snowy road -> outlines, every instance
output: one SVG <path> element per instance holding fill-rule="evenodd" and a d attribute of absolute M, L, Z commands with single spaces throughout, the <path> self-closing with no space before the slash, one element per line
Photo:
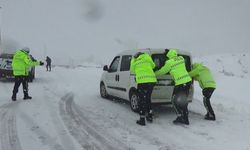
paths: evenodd
<path fill-rule="evenodd" d="M 98 126 L 93 123 L 93 120 L 89 120 L 87 116 L 87 112 L 81 112 L 84 110 L 81 110 L 75 105 L 72 93 L 69 93 L 64 96 L 60 102 L 60 112 L 66 125 L 70 131 L 70 132 L 77 140 L 82 146 L 85 149 L 90 150 L 94 149 L 101 150 L 126 150 L 133 149 L 113 137 L 109 136 L 104 130 L 98 130 Z"/>
<path fill-rule="evenodd" d="M 0 126 L 0 137 L 1 145 L 3 150 L 20 150 L 22 149 L 20 143 L 18 136 L 17 128 L 16 125 L 16 121 L 15 108 L 17 107 L 18 103 L 7 103 L 9 104 L 5 104 L 0 107 L 0 121 L 1 119 Z"/>
<path fill-rule="evenodd" d="M 130 110 L 130 106 L 122 101 L 102 99 L 99 95 L 99 80 L 102 70 L 99 68 L 68 68 L 56 67 L 50 72 L 45 72 L 43 68 L 37 68 L 37 79 L 32 83 L 30 83 L 30 93 L 33 98 L 31 101 L 22 101 L 22 93 L 19 93 L 17 102 L 10 102 L 11 93 L 13 86 L 13 82 L 0 82 L 1 99 L 0 104 L 0 150 L 69 150 L 117 150 L 188 150 L 219 150 L 223 149 L 232 150 L 238 149 L 243 150 L 250 150 L 249 137 L 250 139 L 250 119 L 249 102 L 246 93 L 244 96 L 244 89 L 249 89 L 248 85 L 243 83 L 249 82 L 248 76 L 243 77 L 235 76 L 225 76 L 220 71 L 216 72 L 219 87 L 216 91 L 212 99 L 212 104 L 216 113 L 217 121 L 207 121 L 203 119 L 205 112 L 200 91 L 196 83 L 196 90 L 194 100 L 189 106 L 189 114 L 190 126 L 177 126 L 172 123 L 176 116 L 173 108 L 166 106 L 155 106 L 154 109 L 155 114 L 153 123 L 149 123 L 144 127 L 139 126 L 134 122 L 138 119 L 138 115 Z M 229 82 L 234 82 L 233 84 L 242 88 L 233 92 L 226 90 Z M 236 98 L 235 93 L 241 95 Z"/>

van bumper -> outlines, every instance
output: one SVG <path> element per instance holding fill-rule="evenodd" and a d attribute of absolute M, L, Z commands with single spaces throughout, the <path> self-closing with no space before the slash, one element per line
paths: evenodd
<path fill-rule="evenodd" d="M 14 78 L 13 73 L 13 71 L 12 70 L 8 70 L 0 69 L 0 78 Z"/>

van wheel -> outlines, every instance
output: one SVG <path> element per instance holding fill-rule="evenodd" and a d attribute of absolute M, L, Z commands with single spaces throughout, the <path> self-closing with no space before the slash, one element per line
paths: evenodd
<path fill-rule="evenodd" d="M 102 98 L 108 98 L 108 96 L 104 83 L 101 83 L 100 86 L 100 94 Z"/>
<path fill-rule="evenodd" d="M 130 106 L 132 110 L 132 111 L 137 112 L 138 112 L 138 97 L 136 92 L 134 90 L 132 93 L 131 91 L 130 98 Z"/>

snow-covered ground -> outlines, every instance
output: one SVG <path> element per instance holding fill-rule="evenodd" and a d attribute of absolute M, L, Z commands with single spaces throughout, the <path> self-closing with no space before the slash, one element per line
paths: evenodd
<path fill-rule="evenodd" d="M 112 150 L 122 149 L 151 150 L 250 150 L 250 112 L 249 108 L 250 104 L 248 92 L 250 88 L 250 60 L 249 45 L 250 33 L 249 8 L 250 4 L 249 0 L 232 0 L 208 1 L 192 0 L 186 1 L 164 0 L 145 0 L 141 1 L 127 0 L 42 0 L 38 1 L 30 0 L 0 0 L 0 52 L 12 52 L 24 46 L 30 47 L 32 55 L 39 60 L 43 60 L 47 55 L 51 57 L 55 66 L 51 72 L 46 72 L 44 67 L 36 67 L 36 79 L 30 84 L 30 94 L 34 98 L 30 101 L 23 101 L 21 86 L 16 103 L 10 100 L 14 82 L 0 81 L 0 150 L 79 150 L 83 149 Z M 213 70 L 217 84 L 217 88 L 211 100 L 216 114 L 217 120 L 213 122 L 204 120 L 205 109 L 202 102 L 201 90 L 196 82 L 194 101 L 189 105 L 190 115 L 190 126 L 176 126 L 171 123 L 176 117 L 173 109 L 168 106 L 154 106 L 155 116 L 154 122 L 144 127 L 139 126 L 134 122 L 138 119 L 138 115 L 131 111 L 129 106 L 122 101 L 108 100 L 102 99 L 99 95 L 99 81 L 102 71 L 100 65 L 109 62 L 115 54 L 125 49 L 145 48 L 149 47 L 162 48 L 174 47 L 190 51 L 195 56 L 194 61 L 202 62 Z"/>
<path fill-rule="evenodd" d="M 195 83 L 195 94 L 193 102 L 189 104 L 190 118 L 190 126 L 177 126 L 172 123 L 176 116 L 173 109 L 168 106 L 160 106 L 154 107 L 155 115 L 154 123 L 148 123 L 145 127 L 139 126 L 134 122 L 139 118 L 137 114 L 131 111 L 129 105 L 121 101 L 102 99 L 99 94 L 99 80 L 103 69 L 98 66 L 86 67 L 86 64 L 76 67 L 61 67 L 57 66 L 52 68 L 52 72 L 46 72 L 44 67 L 36 67 L 36 78 L 33 83 L 29 83 L 30 93 L 33 99 L 29 101 L 23 101 L 21 86 L 17 102 L 11 102 L 10 99 L 14 82 L 0 81 L 0 150 L 79 150 L 83 149 L 118 150 L 132 149 L 139 150 L 205 150 L 250 150 L 250 146 L 249 142 L 250 136 L 250 112 L 249 108 L 250 104 L 248 92 L 250 88 L 250 77 L 249 73 L 250 57 L 250 53 L 239 54 L 220 54 L 203 57 L 197 57 L 192 60 L 202 62 L 211 68 L 215 76 L 218 86 L 211 100 L 213 107 L 217 116 L 217 121 L 207 121 L 203 119 L 205 113 L 205 109 L 203 105 L 201 91 L 197 83 Z"/>

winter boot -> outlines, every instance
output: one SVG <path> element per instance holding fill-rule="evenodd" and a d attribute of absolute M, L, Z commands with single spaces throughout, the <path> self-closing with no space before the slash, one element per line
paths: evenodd
<path fill-rule="evenodd" d="M 216 114 L 210 113 L 209 112 L 205 115 L 204 119 L 206 120 L 210 120 L 215 121 L 216 120 L 215 115 Z"/>
<path fill-rule="evenodd" d="M 142 126 L 145 126 L 146 125 L 145 121 L 145 117 L 140 117 L 140 119 L 136 121 L 136 123 Z"/>
<path fill-rule="evenodd" d="M 189 121 L 185 120 L 186 119 L 182 116 L 180 116 L 176 118 L 173 122 L 175 124 L 184 124 L 189 125 Z"/>
<path fill-rule="evenodd" d="M 11 98 L 12 98 L 12 101 L 16 101 L 16 94 L 13 94 Z"/>
<path fill-rule="evenodd" d="M 32 99 L 32 97 L 28 95 L 25 95 L 23 99 L 24 100 Z"/>

